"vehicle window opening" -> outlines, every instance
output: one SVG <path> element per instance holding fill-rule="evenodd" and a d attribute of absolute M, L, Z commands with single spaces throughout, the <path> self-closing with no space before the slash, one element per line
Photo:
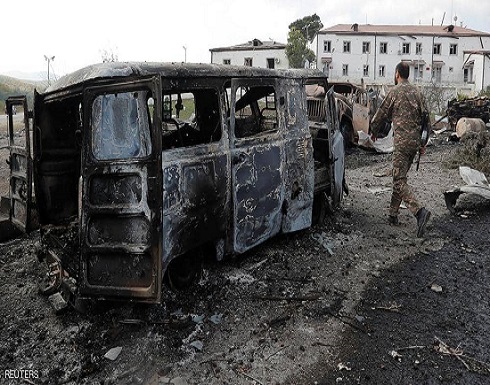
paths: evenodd
<path fill-rule="evenodd" d="M 152 96 L 150 91 L 141 90 L 134 92 L 110 93 L 97 96 L 92 104 L 92 142 L 94 157 L 99 160 L 118 159 L 144 158 L 150 155 L 152 150 L 150 131 L 151 124 L 149 102 Z"/>
<path fill-rule="evenodd" d="M 308 116 L 310 121 L 321 122 L 325 121 L 326 117 L 325 94 L 326 94 L 324 86 L 317 84 L 309 84 L 305 86 L 305 90 L 307 97 L 307 104 Z"/>
<path fill-rule="evenodd" d="M 333 134 L 331 130 L 334 128 L 334 118 L 336 111 L 335 105 L 330 103 L 333 101 L 333 97 L 327 97 L 326 84 L 313 83 L 305 85 L 305 91 L 307 98 L 307 106 L 309 125 L 313 141 L 314 156 L 315 164 L 324 164 L 329 164 L 330 158 L 330 136 Z"/>
<path fill-rule="evenodd" d="M 246 87 L 242 86 L 237 88 L 236 92 L 235 119 L 235 137 L 239 139 L 256 136 L 266 133 L 271 133 L 277 131 L 278 126 L 276 102 L 276 94 L 273 86 L 256 86 Z"/>
<path fill-rule="evenodd" d="M 16 121 L 15 119 L 12 121 L 13 127 L 12 145 L 15 146 L 25 147 L 25 130 L 24 121 L 22 120 Z M 12 105 L 10 111 L 12 115 L 22 114 L 24 113 L 22 105 Z"/>
<path fill-rule="evenodd" d="M 214 89 L 185 89 L 163 93 L 163 107 L 162 146 L 164 150 L 169 149 L 200 145 L 219 141 L 222 135 L 218 92 Z"/>

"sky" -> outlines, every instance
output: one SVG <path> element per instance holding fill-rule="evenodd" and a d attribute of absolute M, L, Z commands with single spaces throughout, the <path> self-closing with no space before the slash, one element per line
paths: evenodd
<path fill-rule="evenodd" d="M 103 51 L 116 54 L 119 61 L 210 62 L 210 49 L 244 43 L 255 38 L 287 43 L 288 25 L 299 18 L 317 13 L 325 27 L 341 24 L 424 24 L 447 25 L 457 17 L 456 25 L 462 25 L 475 30 L 490 32 L 490 1 L 474 0 L 344 0 L 340 2 L 329 0 L 183 0 L 179 1 L 149 0 L 128 1 L 124 0 L 86 0 L 77 2 L 66 0 L 25 0 L 21 2 L 8 2 L 3 5 L 1 26 L 4 45 L 0 53 L 0 74 L 20 77 L 19 73 L 41 73 L 47 78 L 48 61 L 44 57 L 55 57 L 50 63 L 50 77 L 58 77 L 94 63 L 102 62 Z M 8 13 L 7 4 L 11 4 L 12 12 Z"/>

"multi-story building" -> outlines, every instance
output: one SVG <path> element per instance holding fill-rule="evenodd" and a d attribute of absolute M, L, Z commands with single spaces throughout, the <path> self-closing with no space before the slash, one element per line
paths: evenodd
<path fill-rule="evenodd" d="M 370 84 L 393 84 L 395 65 L 401 61 L 407 62 L 410 67 L 410 81 L 417 83 L 437 83 L 450 86 L 463 87 L 477 92 L 490 86 L 490 33 L 477 31 L 457 26 L 407 25 L 354 25 L 339 24 L 319 31 L 316 41 L 317 67 L 327 74 L 331 80 Z"/>
<path fill-rule="evenodd" d="M 286 45 L 275 41 L 263 41 L 254 39 L 246 43 L 227 47 L 213 48 L 210 49 L 211 55 L 211 63 L 219 64 L 242 65 L 264 68 L 279 69 L 284 69 L 289 67 L 289 63 L 285 51 Z"/>

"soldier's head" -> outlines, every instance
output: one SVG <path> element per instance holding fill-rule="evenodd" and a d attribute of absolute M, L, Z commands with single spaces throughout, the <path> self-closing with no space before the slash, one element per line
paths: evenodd
<path fill-rule="evenodd" d="M 401 63 L 398 63 L 395 69 L 395 84 L 399 84 L 398 83 L 400 79 L 407 80 L 409 76 L 409 72 L 410 72 L 408 64 L 403 62 L 399 62 Z"/>

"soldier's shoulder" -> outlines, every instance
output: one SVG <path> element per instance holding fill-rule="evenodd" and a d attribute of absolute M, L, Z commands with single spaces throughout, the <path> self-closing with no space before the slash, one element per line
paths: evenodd
<path fill-rule="evenodd" d="M 406 93 L 409 94 L 414 94 L 419 93 L 418 87 L 410 83 L 405 83 L 403 87 L 401 87 L 400 92 Z"/>

